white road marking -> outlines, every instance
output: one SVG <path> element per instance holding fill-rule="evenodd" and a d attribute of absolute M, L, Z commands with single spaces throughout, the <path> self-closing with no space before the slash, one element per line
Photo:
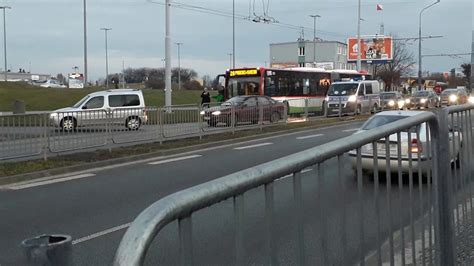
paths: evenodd
<path fill-rule="evenodd" d="M 72 241 L 73 246 L 74 245 L 87 241 L 109 234 L 128 228 L 131 224 L 132 223 L 128 223 L 126 224 L 125 224 L 118 226 L 99 232 L 92 234 L 88 236 L 83 237 Z"/>
<path fill-rule="evenodd" d="M 241 150 L 254 148 L 264 146 L 271 145 L 274 143 L 268 142 L 267 143 L 263 143 L 252 145 L 240 147 L 233 148 L 236 150 Z"/>
<path fill-rule="evenodd" d="M 314 135 L 310 135 L 306 136 L 298 137 L 295 139 L 301 140 L 305 139 L 318 137 L 323 136 L 325 135 L 323 134 L 316 134 Z"/>
<path fill-rule="evenodd" d="M 18 190 L 35 187 L 46 185 L 73 180 L 89 177 L 95 176 L 95 174 L 91 173 L 85 173 L 87 174 L 83 174 L 71 176 L 55 179 L 48 180 L 24 184 L 20 184 L 11 186 L 7 186 L 8 189 L 14 190 Z"/>
<path fill-rule="evenodd" d="M 353 129 L 342 130 L 342 132 L 350 132 L 359 130 L 359 128 L 351 128 Z"/>
<path fill-rule="evenodd" d="M 156 165 L 168 163 L 173 162 L 184 160 L 191 159 L 195 158 L 202 157 L 202 155 L 191 155 L 182 157 L 174 158 L 173 158 L 165 160 L 152 162 L 148 163 L 150 165 Z"/>

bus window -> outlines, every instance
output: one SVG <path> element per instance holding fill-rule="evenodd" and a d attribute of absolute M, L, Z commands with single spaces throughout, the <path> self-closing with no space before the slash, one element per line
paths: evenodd
<path fill-rule="evenodd" d="M 227 89 L 229 93 L 229 98 L 236 96 L 243 95 L 257 95 L 259 94 L 258 90 L 260 85 L 260 78 L 258 77 L 233 77 L 229 79 L 229 80 Z"/>

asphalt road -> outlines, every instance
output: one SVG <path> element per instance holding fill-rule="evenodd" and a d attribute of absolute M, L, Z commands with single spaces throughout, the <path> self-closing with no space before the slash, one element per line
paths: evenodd
<path fill-rule="evenodd" d="M 82 176 L 73 176 L 68 181 L 42 185 L 31 184 L 20 187 L 0 190 L 0 212 L 3 216 L 0 220 L 0 265 L 21 265 L 22 254 L 19 244 L 23 239 L 45 233 L 60 233 L 72 235 L 74 242 L 74 260 L 77 265 L 110 265 L 126 226 L 145 208 L 166 195 L 222 176 L 266 162 L 352 134 L 362 123 L 361 122 L 308 131 L 194 152 L 180 157 L 176 161 L 165 158 L 99 171 L 92 171 Z M 342 170 L 339 176 L 335 159 L 327 161 L 321 166 L 325 172 L 322 179 L 315 178 L 316 166 L 303 173 L 303 201 L 305 217 L 305 228 L 306 252 L 309 264 L 337 265 L 345 261 L 353 261 L 358 258 L 359 247 L 368 252 L 376 247 L 376 221 L 375 202 L 380 203 L 381 234 L 387 236 L 388 212 L 385 190 L 386 183 L 381 183 L 378 198 L 374 194 L 374 184 L 368 177 L 364 178 L 362 194 L 363 212 L 359 210 L 359 195 L 353 171 L 347 157 L 342 157 Z M 233 211 L 230 200 L 193 214 L 193 236 L 195 265 L 230 265 L 233 260 Z M 296 255 L 293 248 L 296 242 L 295 235 L 293 190 L 291 178 L 278 180 L 275 186 L 275 244 L 278 250 L 278 263 L 284 265 L 296 264 Z M 261 188 L 245 193 L 245 263 L 256 265 L 265 264 L 267 258 L 264 248 L 265 226 L 263 222 L 264 199 Z M 177 226 L 173 223 L 165 228 L 153 245 L 147 260 L 149 265 L 174 265 L 178 263 Z M 392 190 L 392 215 L 395 228 L 409 223 L 409 190 L 406 184 L 400 190 Z M 414 214 L 419 214 L 420 201 L 414 191 L 413 198 Z M 362 246 L 359 240 L 360 222 L 364 222 L 365 238 Z M 343 247 L 347 248 L 347 253 L 340 253 Z M 320 256 L 325 248 L 327 256 Z"/>

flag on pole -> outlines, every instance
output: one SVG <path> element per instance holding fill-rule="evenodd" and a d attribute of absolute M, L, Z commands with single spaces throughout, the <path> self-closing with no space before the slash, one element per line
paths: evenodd
<path fill-rule="evenodd" d="M 377 4 L 377 11 L 382 11 L 383 9 L 383 5 L 379 4 Z"/>

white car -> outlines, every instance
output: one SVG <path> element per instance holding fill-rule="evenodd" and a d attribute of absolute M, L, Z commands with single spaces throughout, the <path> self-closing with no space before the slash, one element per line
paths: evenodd
<path fill-rule="evenodd" d="M 427 140 L 427 124 L 424 123 L 410 130 L 410 138 L 407 130 L 400 132 L 401 148 L 401 173 L 408 173 L 410 168 L 409 161 L 411 153 L 411 168 L 413 173 L 418 173 L 418 158 L 419 156 L 420 165 L 423 175 L 431 168 L 430 163 L 430 157 L 428 153 Z M 423 111 L 387 111 L 378 113 L 365 122 L 362 126 L 355 134 L 359 134 L 396 121 L 423 113 Z M 390 172 L 394 173 L 398 173 L 398 145 L 397 134 L 393 134 L 389 136 L 390 168 Z M 361 147 L 361 153 L 362 169 L 368 171 L 374 171 L 374 153 L 372 144 L 368 144 Z M 462 136 L 459 131 L 454 130 L 449 133 L 449 146 L 450 152 L 449 157 L 452 164 L 455 151 L 457 158 L 460 151 Z M 376 142 L 378 171 L 382 172 L 386 172 L 386 143 L 384 138 Z M 357 163 L 356 151 L 352 151 L 348 153 L 351 158 L 353 168 L 356 168 Z M 453 150 L 453 140 L 455 145 Z M 419 133 L 417 136 L 417 128 Z"/>
<path fill-rule="evenodd" d="M 46 82 L 41 84 L 40 86 L 44 88 L 66 88 L 66 86 L 61 84 L 56 80 L 54 80 L 50 79 L 52 80 L 47 80 Z"/>

